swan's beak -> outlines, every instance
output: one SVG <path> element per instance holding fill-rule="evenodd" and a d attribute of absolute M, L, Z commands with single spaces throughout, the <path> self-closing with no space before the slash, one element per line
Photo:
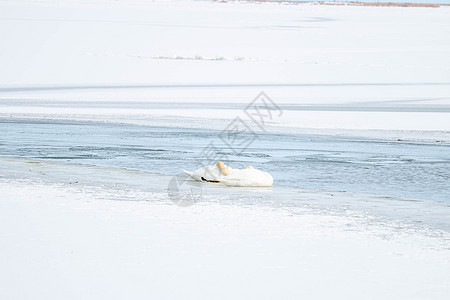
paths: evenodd
<path fill-rule="evenodd" d="M 254 169 L 252 168 L 254 167 L 250 166 L 245 167 L 248 169 Z"/>

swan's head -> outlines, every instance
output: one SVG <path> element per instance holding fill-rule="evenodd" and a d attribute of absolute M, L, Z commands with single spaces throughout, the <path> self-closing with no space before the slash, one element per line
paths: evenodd
<path fill-rule="evenodd" d="M 218 167 L 222 174 L 226 176 L 229 175 L 229 171 L 223 162 L 219 162 L 215 165 Z"/>
<path fill-rule="evenodd" d="M 254 169 L 252 168 L 254 167 L 250 166 L 245 167 L 248 169 Z"/>

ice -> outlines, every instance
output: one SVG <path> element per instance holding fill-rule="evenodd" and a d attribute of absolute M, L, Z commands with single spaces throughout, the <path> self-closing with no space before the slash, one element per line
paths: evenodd
<path fill-rule="evenodd" d="M 450 291 L 449 218 L 450 66 L 449 7 L 379 7 L 253 2 L 101 0 L 89 1 L 18 1 L 0 0 L 0 287 L 0 299 L 197 298 L 302 298 L 447 299 Z M 206 149 L 211 142 L 220 147 L 212 153 L 239 167 L 251 164 L 274 175 L 274 187 L 261 189 L 229 188 L 208 183 L 193 186 L 180 173 L 182 169 L 194 170 L 209 163 Z M 281 109 L 262 125 L 245 110 L 262 90 Z M 252 129 L 243 136 L 258 138 L 236 148 L 222 131 L 238 123 Z"/>
<path fill-rule="evenodd" d="M 448 292 L 449 265 L 448 232 L 443 234 L 380 218 L 372 213 L 362 214 L 350 206 L 346 212 L 330 215 L 331 207 L 326 211 L 305 203 L 301 206 L 273 206 L 263 192 L 258 193 L 264 198 L 253 202 L 241 203 L 239 199 L 251 193 L 228 188 L 204 187 L 203 200 L 192 206 L 182 207 L 172 204 L 165 193 L 158 192 L 158 183 L 164 180 L 161 176 L 92 166 L 10 159 L 2 159 L 2 166 L 15 171 L 18 178 L 0 178 L 0 203 L 2 214 L 0 233 L 2 240 L 2 266 L 0 278 L 6 285 L 0 292 L 1 298 L 119 298 L 123 297 L 194 298 L 206 296 L 221 298 L 255 296 L 259 298 L 282 297 L 325 297 L 345 298 L 355 296 L 381 298 L 445 299 Z M 273 202 L 282 201 L 288 193 L 272 193 Z M 306 195 L 303 201 L 311 197 L 325 201 L 331 195 Z M 349 195 L 336 195 L 349 202 Z M 325 281 L 329 283 L 327 289 L 321 288 Z"/>

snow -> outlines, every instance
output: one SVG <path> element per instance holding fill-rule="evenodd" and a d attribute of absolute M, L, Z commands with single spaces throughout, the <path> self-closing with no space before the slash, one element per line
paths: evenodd
<path fill-rule="evenodd" d="M 20 1 L 2 0 L 0 4 L 0 121 L 13 122 L 28 120 L 100 122 L 188 128 L 222 129 L 237 117 L 252 122 L 242 110 L 263 90 L 282 108 L 283 115 L 268 122 L 265 130 L 270 133 L 294 132 L 449 143 L 450 139 L 450 40 L 448 36 L 450 7 L 424 8 L 303 5 L 282 5 L 275 3 L 184 1 L 59 1 Z M 371 195 L 291 190 L 287 192 L 278 186 L 268 190 L 245 190 L 204 186 L 205 200 L 185 208 L 173 204 L 165 189 L 172 176 L 96 166 L 0 157 L 0 299 L 196 298 L 283 298 L 446 299 L 450 291 L 450 252 L 448 231 L 430 226 L 412 224 L 408 218 L 393 220 L 376 212 L 391 209 L 406 214 L 423 204 L 393 199 L 383 201 Z M 448 218 L 448 204 L 422 210 L 440 220 Z M 371 203 L 372 211 L 358 208 L 365 202 Z"/>
<path fill-rule="evenodd" d="M 98 182 L 109 169 L 73 166 L 72 170 L 86 173 L 92 184 L 64 180 L 64 170 L 70 170 L 70 165 L 56 166 L 13 160 L 2 160 L 11 171 L 26 172 L 30 168 L 26 178 L 0 178 L 0 208 L 2 212 L 0 235 L 2 241 L 0 278 L 3 286 L 0 295 L 3 299 L 86 298 L 142 298 L 155 297 L 165 299 L 182 298 L 193 299 L 201 297 L 225 299 L 255 297 L 265 299 L 276 297 L 288 298 L 301 297 L 345 299 L 351 297 L 374 299 L 382 298 L 445 299 L 449 291 L 448 281 L 450 267 L 448 237 L 428 235 L 423 232 L 404 228 L 398 232 L 399 224 L 373 222 L 373 216 L 317 214 L 307 210 L 284 207 L 246 206 L 205 201 L 184 208 L 172 204 L 164 193 L 136 189 L 124 182 L 106 186 Z M 137 178 L 136 174 L 128 173 L 122 180 Z M 156 175 L 146 175 L 155 177 L 153 185 L 162 180 Z M 46 172 L 46 176 L 39 175 L 39 170 Z"/>
<path fill-rule="evenodd" d="M 207 106 L 218 103 L 239 104 L 238 111 L 263 90 L 282 108 L 293 109 L 271 124 L 273 132 L 297 131 L 340 134 L 384 138 L 408 138 L 418 140 L 449 140 L 450 84 L 450 42 L 447 36 L 449 8 L 354 7 L 313 5 L 282 5 L 271 3 L 224 3 L 168 1 L 117 1 L 113 2 L 95 1 L 43 1 L 39 2 L 1 1 L 0 12 L 2 46 L 0 50 L 0 117 L 34 118 L 84 120 L 91 119 L 110 122 L 136 122 L 140 124 L 201 128 L 207 123 L 220 130 L 224 122 L 215 125 L 218 118 L 228 122 L 237 116 L 236 107 L 225 106 L 219 111 Z M 188 112 L 172 103 L 193 103 Z M 145 103 L 148 109 L 136 109 L 136 102 Z M 111 101 L 122 104 L 119 109 L 110 108 Z M 162 103 L 168 103 L 162 110 L 154 109 Z"/>

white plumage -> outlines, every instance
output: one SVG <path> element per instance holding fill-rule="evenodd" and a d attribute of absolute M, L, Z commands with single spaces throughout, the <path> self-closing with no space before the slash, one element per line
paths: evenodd
<path fill-rule="evenodd" d="M 269 173 L 261 171 L 249 166 L 245 169 L 233 169 L 230 167 L 225 165 L 221 162 L 219 162 L 215 165 L 209 165 L 201 168 L 193 172 L 190 172 L 185 170 L 183 171 L 195 180 L 200 181 L 215 182 L 219 182 L 229 186 L 265 187 L 273 185 L 273 177 Z"/>
<path fill-rule="evenodd" d="M 204 167 L 203 167 L 193 172 L 191 172 L 184 170 L 183 171 L 190 176 L 195 180 L 200 181 L 219 181 L 225 176 L 221 171 L 217 165 L 209 165 Z M 226 169 L 230 171 L 232 170 L 232 168 L 226 166 Z"/>
<path fill-rule="evenodd" d="M 220 182 L 228 186 L 239 186 L 260 187 L 267 187 L 273 185 L 273 177 L 269 173 L 265 172 L 255 169 L 251 168 L 241 169 L 235 170 L 228 175 L 223 177 Z"/>

